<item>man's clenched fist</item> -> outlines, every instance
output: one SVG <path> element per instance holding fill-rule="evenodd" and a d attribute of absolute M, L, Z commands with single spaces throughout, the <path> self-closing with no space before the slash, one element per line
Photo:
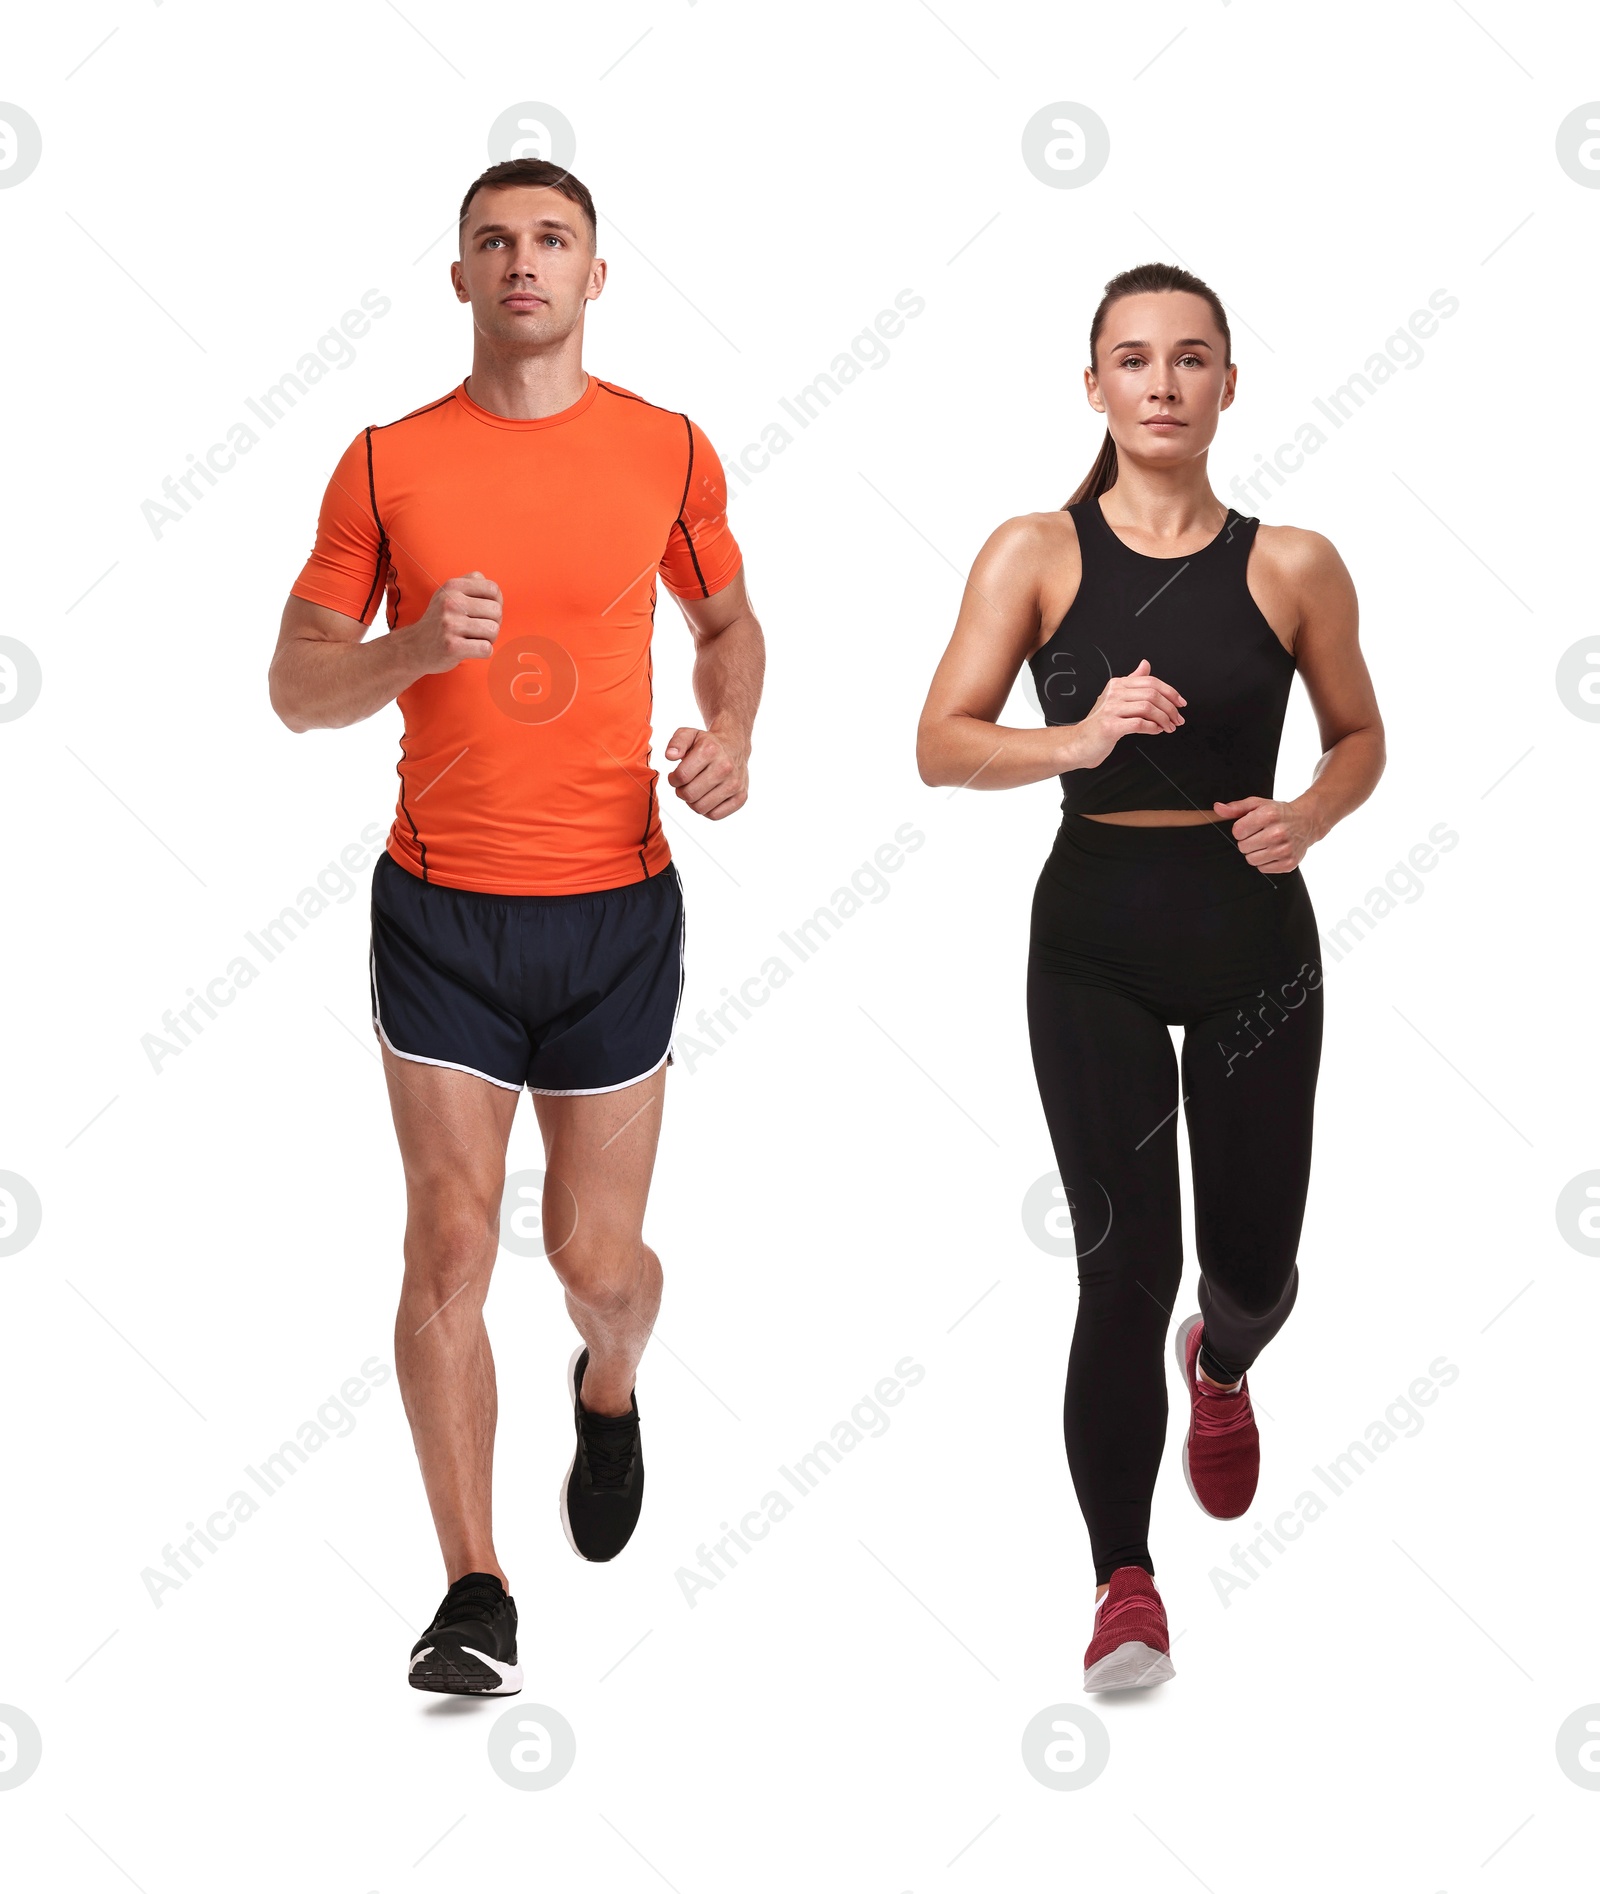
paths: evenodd
<path fill-rule="evenodd" d="M 445 582 L 434 594 L 417 622 L 394 635 L 402 639 L 419 675 L 437 674 L 449 671 L 465 659 L 489 659 L 500 627 L 503 601 L 500 586 L 477 570 Z"/>
<path fill-rule="evenodd" d="M 748 744 L 738 745 L 733 738 L 715 732 L 686 727 L 676 730 L 664 751 L 668 759 L 681 761 L 666 779 L 688 806 L 709 819 L 721 820 L 742 807 L 748 796 Z"/>

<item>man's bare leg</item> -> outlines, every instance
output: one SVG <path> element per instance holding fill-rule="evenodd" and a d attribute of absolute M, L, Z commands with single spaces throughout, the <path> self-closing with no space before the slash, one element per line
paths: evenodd
<path fill-rule="evenodd" d="M 547 1157 L 542 1217 L 547 1253 L 564 1287 L 569 1312 L 590 1352 L 582 1387 L 582 1406 L 593 1414 L 621 1415 L 629 1412 L 636 1371 L 657 1314 L 663 1280 L 658 1257 L 642 1240 L 642 1225 L 659 1133 L 666 1074 L 665 1069 L 619 1091 L 587 1096 L 533 1095 Z"/>
<path fill-rule="evenodd" d="M 506 1580 L 493 1547 L 491 1488 L 497 1401 L 493 1361 L 482 1311 L 496 1254 L 507 1145 L 519 1095 L 468 1074 L 398 1058 L 384 1047 L 383 1058 L 407 1186 L 405 1269 L 395 1333 L 396 1372 L 449 1582 L 476 1570 Z"/>

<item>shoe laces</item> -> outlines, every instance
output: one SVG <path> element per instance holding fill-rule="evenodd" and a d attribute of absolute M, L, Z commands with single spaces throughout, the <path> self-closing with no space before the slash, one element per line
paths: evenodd
<path fill-rule="evenodd" d="M 637 1431 L 636 1417 L 632 1414 L 614 1417 L 593 1414 L 581 1409 L 581 1425 L 591 1486 L 596 1490 L 618 1491 L 624 1488 L 633 1462 Z"/>
<path fill-rule="evenodd" d="M 504 1602 L 506 1593 L 490 1574 L 473 1573 L 463 1576 L 450 1586 L 434 1620 L 436 1625 L 447 1624 L 465 1618 L 487 1620 Z"/>
<path fill-rule="evenodd" d="M 1199 1396 L 1195 1406 L 1195 1417 L 1201 1431 L 1212 1436 L 1225 1435 L 1253 1425 L 1253 1414 L 1246 1385 L 1242 1382 L 1236 1391 L 1226 1393 L 1210 1387 L 1195 1373 L 1195 1386 Z"/>
<path fill-rule="evenodd" d="M 1164 1623 L 1164 1611 L 1157 1592 L 1129 1589 L 1118 1595 L 1108 1593 L 1098 1609 L 1095 1626 L 1097 1635 L 1104 1635 L 1112 1621 L 1130 1617 L 1147 1622 Z"/>

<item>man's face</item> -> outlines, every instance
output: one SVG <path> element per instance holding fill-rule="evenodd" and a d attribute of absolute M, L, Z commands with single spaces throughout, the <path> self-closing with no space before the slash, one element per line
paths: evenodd
<path fill-rule="evenodd" d="M 492 341 L 538 351 L 561 342 L 580 324 L 586 303 L 600 294 L 607 266 L 595 254 L 588 220 L 576 203 L 550 187 L 512 186 L 480 189 L 472 199 L 462 231 L 460 260 L 450 267 L 459 301 L 471 303 L 475 327 Z"/>

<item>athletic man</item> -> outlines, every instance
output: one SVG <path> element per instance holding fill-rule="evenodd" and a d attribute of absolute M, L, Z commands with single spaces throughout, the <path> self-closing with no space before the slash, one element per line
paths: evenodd
<path fill-rule="evenodd" d="M 573 1550 L 594 1561 L 620 1553 L 639 1518 L 644 1475 L 634 1377 L 660 1303 L 661 1265 L 641 1234 L 682 979 L 683 907 L 651 769 L 651 638 L 657 573 L 680 603 L 695 641 L 693 687 L 706 727 L 677 729 L 666 747 L 670 785 L 694 813 L 716 822 L 742 807 L 765 653 L 727 521 L 724 473 L 706 437 L 686 418 L 584 372 L 583 316 L 606 282 L 589 190 L 555 164 L 520 159 L 490 167 L 466 193 L 451 280 L 475 327 L 472 372 L 458 388 L 398 421 L 364 429 L 341 457 L 323 501 L 314 550 L 288 600 L 269 678 L 273 706 L 292 730 L 346 726 L 397 700 L 404 717 L 398 810 L 372 889 L 371 999 L 408 1190 L 405 1268 L 395 1335 L 396 1368 L 450 1587 L 409 1662 L 413 1687 L 460 1694 L 509 1694 L 521 1688 L 514 1607 L 491 1538 L 491 1477 L 497 1389 L 482 1311 L 496 1252 L 507 1140 L 522 1087 L 531 1090 L 545 1150 L 543 1240 L 582 1340 L 568 1371 L 576 1441 L 560 1511 Z M 388 632 L 362 641 L 385 593 Z"/>

